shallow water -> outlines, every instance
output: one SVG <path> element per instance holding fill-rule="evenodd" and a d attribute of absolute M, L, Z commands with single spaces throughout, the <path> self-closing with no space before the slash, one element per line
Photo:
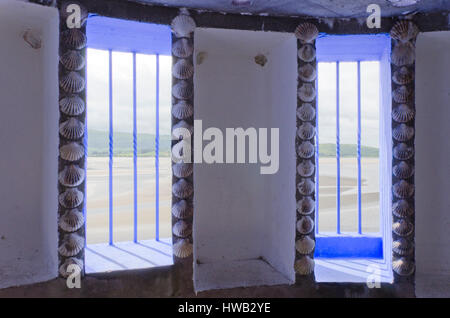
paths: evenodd
<path fill-rule="evenodd" d="M 87 162 L 87 244 L 107 242 L 109 229 L 108 158 L 98 157 L 88 157 Z M 113 165 L 113 229 L 114 241 L 129 241 L 133 239 L 133 159 L 128 157 L 114 158 Z M 155 238 L 155 163 L 154 158 L 138 158 L 137 174 L 138 178 L 138 240 Z M 336 232 L 336 158 L 319 158 L 319 231 L 324 232 Z M 378 158 L 362 158 L 362 226 L 363 232 L 378 232 L 380 223 L 379 206 Z M 341 231 L 346 232 L 357 232 L 357 181 L 356 158 L 341 158 Z M 171 237 L 171 158 L 160 158 L 160 182 L 159 221 L 160 237 Z"/>

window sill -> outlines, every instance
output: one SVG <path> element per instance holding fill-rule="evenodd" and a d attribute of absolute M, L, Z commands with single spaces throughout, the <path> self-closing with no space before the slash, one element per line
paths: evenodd
<path fill-rule="evenodd" d="M 324 282 L 345 283 L 366 283 L 368 282 L 393 283 L 393 277 L 391 267 L 384 259 L 364 258 L 315 258 L 315 278 L 318 283 Z"/>
<path fill-rule="evenodd" d="M 172 265 L 173 264 L 172 249 L 172 243 L 171 238 L 158 241 L 154 240 L 143 240 L 136 243 L 128 241 L 126 242 L 116 242 L 113 246 L 107 243 L 99 244 L 90 244 L 86 246 L 85 253 L 85 270 L 87 274 L 108 272 L 149 268 Z"/>

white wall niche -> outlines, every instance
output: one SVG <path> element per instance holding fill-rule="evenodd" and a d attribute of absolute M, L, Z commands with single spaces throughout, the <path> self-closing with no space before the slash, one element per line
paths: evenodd
<path fill-rule="evenodd" d="M 449 70 L 450 66 L 450 31 L 444 31 L 419 33 L 416 48 L 416 75 L 415 90 L 416 94 L 415 161 L 415 215 L 416 297 L 450 297 L 450 235 L 448 234 L 450 222 L 450 198 L 448 194 L 450 186 L 450 144 L 448 138 L 450 131 L 449 121 L 450 117 L 450 90 L 449 86 L 450 76 Z"/>
<path fill-rule="evenodd" d="M 225 134 L 225 128 L 269 128 L 279 128 L 279 171 L 274 174 L 260 175 L 261 164 L 215 164 L 198 163 L 194 164 L 194 223 L 193 228 L 194 250 L 194 284 L 196 292 L 204 290 L 265 285 L 292 284 L 296 280 L 293 267 L 295 256 L 295 224 L 296 220 L 295 181 L 296 158 L 295 149 L 297 90 L 297 42 L 293 34 L 286 33 L 197 28 L 195 32 L 194 62 L 199 53 L 203 52 L 203 61 L 195 65 L 194 87 L 195 91 L 195 120 L 202 120 L 203 131 L 210 127 L 217 127 Z M 263 66 L 257 64 L 254 59 L 259 53 L 267 56 L 267 63 Z M 270 149 L 270 137 L 267 145 Z"/>
<path fill-rule="evenodd" d="M 57 245 L 58 175 L 58 74 L 59 14 L 57 9 L 19 1 L 0 1 L 0 40 L 3 44 L 0 51 L 0 90 L 2 113 L 0 117 L 0 143 L 1 149 L 0 170 L 2 174 L 0 181 L 0 196 L 2 203 L 0 210 L 0 288 L 35 283 L 51 279 L 57 277 L 58 265 Z M 30 35 L 29 42 L 39 44 L 34 48 L 24 40 L 24 34 L 28 31 Z"/>

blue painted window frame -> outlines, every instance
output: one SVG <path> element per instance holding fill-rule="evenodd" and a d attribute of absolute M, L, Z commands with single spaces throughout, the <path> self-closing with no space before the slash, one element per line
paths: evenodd
<path fill-rule="evenodd" d="M 87 29 L 88 48 L 108 50 L 108 57 L 109 73 L 108 77 L 109 103 L 108 113 L 109 119 L 109 171 L 108 190 L 109 200 L 108 204 L 109 220 L 109 234 L 108 241 L 109 245 L 114 245 L 113 228 L 114 222 L 113 185 L 113 152 L 114 148 L 113 119 L 113 85 L 112 52 L 127 52 L 132 53 L 133 64 L 132 68 L 133 74 L 133 168 L 133 242 L 138 243 L 137 231 L 138 227 L 137 170 L 137 103 L 136 54 L 156 55 L 156 74 L 155 97 L 156 101 L 155 130 L 155 240 L 160 242 L 159 215 L 159 127 L 160 85 L 159 81 L 160 73 L 160 55 L 171 56 L 171 41 L 166 41 L 171 38 L 171 31 L 169 26 L 137 22 L 94 15 L 89 15 L 89 21 Z M 87 149 L 88 133 L 87 124 L 84 142 L 85 149 Z M 86 205 L 84 211 L 86 216 Z"/>
<path fill-rule="evenodd" d="M 336 146 L 337 176 L 337 208 L 336 215 L 337 219 L 336 234 L 322 234 L 319 230 L 319 168 L 319 118 L 318 111 L 316 111 L 316 176 L 315 228 L 316 234 L 316 241 L 315 258 L 372 258 L 381 259 L 386 258 L 385 243 L 388 239 L 384 230 L 380 235 L 366 234 L 362 232 L 361 212 L 362 208 L 361 201 L 361 61 L 381 61 L 385 56 L 386 50 L 390 50 L 390 37 L 384 33 L 378 35 L 353 35 L 337 36 L 321 35 L 316 42 L 317 52 L 317 62 L 336 62 Z M 341 232 L 340 219 L 340 150 L 339 95 L 340 91 L 339 62 L 357 62 L 357 153 L 358 195 L 357 199 L 358 211 L 357 233 L 352 234 L 345 234 Z M 384 211 L 380 201 L 381 227 L 385 226 L 388 221 L 385 216 L 391 211 Z M 380 107 L 388 107 L 385 105 L 380 105 Z M 319 105 L 316 99 L 317 109 Z"/>

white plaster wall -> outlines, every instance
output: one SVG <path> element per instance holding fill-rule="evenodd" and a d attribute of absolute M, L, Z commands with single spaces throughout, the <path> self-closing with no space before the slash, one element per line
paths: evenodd
<path fill-rule="evenodd" d="M 417 40 L 416 53 L 416 170 L 415 176 L 416 190 L 416 281 L 416 292 L 418 296 L 432 296 L 443 292 L 450 297 L 450 237 L 449 233 L 450 225 L 450 124 L 450 32 L 420 33 Z"/>
<path fill-rule="evenodd" d="M 278 127 L 280 131 L 279 142 L 280 166 L 277 174 L 265 176 L 266 191 L 270 204 L 270 209 L 266 209 L 265 224 L 267 231 L 265 231 L 263 256 L 271 264 L 292 281 L 296 280 L 293 265 L 295 258 L 295 248 L 290 249 L 295 243 L 296 220 L 295 216 L 296 206 L 295 194 L 296 190 L 295 180 L 296 162 L 295 147 L 296 125 L 296 113 L 297 101 L 295 93 L 297 89 L 297 63 L 296 58 L 297 46 L 296 39 L 292 35 L 270 51 L 268 67 L 270 71 L 270 81 L 267 82 L 270 95 L 270 111 L 267 123 L 268 127 Z"/>
<path fill-rule="evenodd" d="M 280 169 L 276 175 L 260 175 L 260 164 L 194 164 L 194 207 L 194 263 L 212 263 L 263 258 L 287 278 L 294 280 L 295 275 L 293 270 L 295 242 L 295 123 L 297 66 L 296 61 L 296 42 L 293 35 L 269 32 L 239 31 L 197 28 L 195 34 L 195 54 L 206 51 L 206 57 L 200 65 L 196 65 L 195 80 L 195 119 L 203 121 L 203 130 L 209 127 L 216 127 L 225 132 L 225 128 L 280 128 Z M 268 57 L 268 64 L 263 68 L 254 62 L 254 57 L 261 52 Z"/>
<path fill-rule="evenodd" d="M 259 167 L 255 165 L 241 164 L 196 164 L 194 173 L 195 225 L 195 244 L 198 260 L 204 263 L 222 260 L 251 259 L 261 256 L 262 231 L 258 231 L 263 223 L 263 202 L 257 198 L 264 190 L 264 183 L 260 182 Z M 242 128 L 265 126 L 265 114 L 260 108 L 265 96 L 260 91 L 263 76 L 255 76 L 266 71 L 254 63 L 251 56 L 239 55 L 238 51 L 215 52 L 201 47 L 209 45 L 208 38 L 202 36 L 201 31 L 197 30 L 195 41 L 196 51 L 206 51 L 208 55 L 201 65 L 196 65 L 195 94 L 195 120 L 202 120 L 204 130 L 210 127 L 216 127 L 225 132 L 226 128 L 244 127 Z"/>
<path fill-rule="evenodd" d="M 391 127 L 392 123 L 392 117 L 391 113 L 392 105 L 391 80 L 391 66 L 390 59 L 391 51 L 390 46 L 385 48 L 380 60 L 380 98 L 381 106 L 379 112 L 379 129 L 381 133 L 379 138 L 380 150 L 379 156 L 380 158 L 380 170 L 379 174 L 380 190 L 380 205 L 381 209 L 380 218 L 380 231 L 383 238 L 383 257 L 387 266 L 386 271 L 393 280 L 392 265 L 392 131 Z"/>
<path fill-rule="evenodd" d="M 58 35 L 59 21 L 57 9 L 16 1 L 1 0 L 0 5 L 0 80 L 1 113 L 0 118 L 0 170 L 2 175 L 0 179 L 0 288 L 43 281 L 57 276 L 57 219 L 58 115 Z M 42 48 L 32 49 L 22 38 L 25 29 L 31 29 L 42 41 Z"/>

